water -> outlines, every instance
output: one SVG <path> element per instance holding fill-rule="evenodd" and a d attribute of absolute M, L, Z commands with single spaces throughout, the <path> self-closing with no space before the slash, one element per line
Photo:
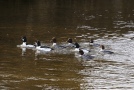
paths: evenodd
<path fill-rule="evenodd" d="M 134 89 L 134 54 L 134 25 L 133 21 L 134 15 L 134 11 L 133 0 L 113 0 L 109 1 L 105 0 L 76 0 L 78 1 L 72 0 L 52 0 L 54 1 L 46 0 L 12 0 L 14 1 L 6 0 L 1 0 L 0 3 L 0 43 L 1 43 L 0 47 L 1 51 L 0 56 L 0 89 L 6 90 L 11 89 L 17 89 L 48 90 L 52 89 L 57 90 L 87 90 L 98 89 L 100 90 L 105 89 L 126 90 L 130 90 Z M 96 56 L 93 60 L 82 60 L 76 57 L 74 53 L 70 52 L 65 52 L 44 53 L 40 55 L 36 55 L 34 50 L 28 49 L 24 52 L 16 46 L 22 43 L 21 36 L 26 35 L 28 39 L 28 43 L 34 43 L 37 39 L 46 44 L 51 45 L 50 41 L 52 37 L 56 37 L 59 44 L 66 43 L 67 38 L 71 38 L 75 41 L 79 42 L 83 47 L 88 47 L 82 44 L 89 41 L 93 37 L 96 43 L 105 45 L 107 49 L 115 52 L 116 53 L 111 55 L 107 54 L 92 53 Z M 100 50 L 96 47 L 96 51 Z"/>

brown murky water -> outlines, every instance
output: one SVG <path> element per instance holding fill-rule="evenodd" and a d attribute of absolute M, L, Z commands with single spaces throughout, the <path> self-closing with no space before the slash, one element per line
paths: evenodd
<path fill-rule="evenodd" d="M 133 0 L 75 0 L 11 0 L 1 0 L 0 3 L 0 44 L 1 42 L 0 49 L 0 89 L 5 90 L 24 90 L 28 89 L 33 90 L 82 90 L 103 89 L 128 90 L 134 90 L 134 22 L 133 24 L 134 16 L 134 9 Z M 96 43 L 105 45 L 107 49 L 116 52 L 112 55 L 106 54 L 93 53 L 95 57 L 93 60 L 84 60 L 77 57 L 75 53 L 67 53 L 63 52 L 57 53 L 46 53 L 39 55 L 35 55 L 36 50 L 26 49 L 23 56 L 23 50 L 17 47 L 16 46 L 22 43 L 20 37 L 26 35 L 28 39 L 28 43 L 33 44 L 38 38 L 42 43 L 51 44 L 50 41 L 52 37 L 56 37 L 59 44 L 66 43 L 67 38 L 71 38 L 81 44 L 81 48 L 86 46 L 82 43 L 88 42 L 90 38 L 94 38 Z"/>

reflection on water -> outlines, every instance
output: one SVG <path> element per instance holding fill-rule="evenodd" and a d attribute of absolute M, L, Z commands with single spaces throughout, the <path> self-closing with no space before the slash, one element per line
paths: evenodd
<path fill-rule="evenodd" d="M 26 52 L 26 48 L 21 48 L 22 50 L 22 56 L 25 56 Z"/>
<path fill-rule="evenodd" d="M 30 89 L 35 90 L 40 89 L 47 90 L 52 89 L 59 90 L 63 89 L 68 90 L 72 89 L 77 90 L 103 89 L 111 89 L 120 90 L 124 89 L 130 90 L 134 89 L 134 70 L 133 66 L 134 62 L 134 26 L 133 20 L 134 16 L 134 11 L 133 0 L 114 0 L 110 1 L 106 0 L 101 1 L 99 0 L 85 0 L 79 1 L 69 0 L 65 1 L 57 0 L 49 1 L 51 0 L 16 0 L 12 1 L 8 0 L 1 0 L 0 3 L 0 43 L 1 43 L 0 47 L 1 51 L 0 57 L 0 89 Z M 20 39 L 22 35 L 26 35 L 28 39 L 28 43 L 33 44 L 36 40 L 40 40 L 42 43 L 46 44 L 51 45 L 50 41 L 52 37 L 56 37 L 58 40 L 58 44 L 66 43 L 67 38 L 72 38 L 75 42 L 79 42 L 82 47 L 87 48 L 92 50 L 91 54 L 96 57 L 92 60 L 88 60 L 88 61 L 75 57 L 75 53 L 67 50 L 63 51 L 54 51 L 50 53 L 42 52 L 30 49 L 24 48 L 19 48 L 15 46 L 22 43 Z M 100 47 L 91 48 L 87 45 L 82 44 L 89 42 L 90 38 L 94 38 L 96 44 L 105 45 L 108 50 L 114 51 L 115 54 L 99 54 Z"/>

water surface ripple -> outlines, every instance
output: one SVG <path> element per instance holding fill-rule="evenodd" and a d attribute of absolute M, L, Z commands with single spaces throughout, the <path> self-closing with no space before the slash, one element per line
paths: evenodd
<path fill-rule="evenodd" d="M 12 1 L 8 0 L 1 0 L 0 3 L 0 44 L 1 42 L 0 49 L 0 89 L 5 90 L 28 90 L 26 89 L 35 90 L 39 89 L 44 90 L 106 90 L 104 89 L 112 90 L 134 90 L 134 20 L 133 22 L 134 14 L 134 9 L 133 0 L 110 0 L 112 1 L 104 0 L 84 0 L 80 1 L 70 0 L 52 0 L 54 1 L 46 0 L 18 0 Z M 50 52 L 39 52 L 33 49 L 20 48 L 15 46 L 22 44 L 21 37 L 24 35 L 26 35 L 28 39 L 28 43 L 33 44 L 36 40 L 40 40 L 43 45 L 51 46 L 52 44 L 50 41 L 52 37 L 57 37 L 57 44 L 66 44 L 67 38 L 72 38 L 74 42 L 78 42 L 81 46 L 83 48 L 91 49 L 91 53 L 89 53 L 95 57 L 91 60 L 87 60 L 77 57 L 78 53 L 73 52 L 68 50 L 57 50 Z M 114 54 L 106 54 L 100 53 L 100 47 L 92 47 L 87 44 L 91 38 L 95 39 L 93 43 L 103 45 L 109 50 L 114 51 Z"/>

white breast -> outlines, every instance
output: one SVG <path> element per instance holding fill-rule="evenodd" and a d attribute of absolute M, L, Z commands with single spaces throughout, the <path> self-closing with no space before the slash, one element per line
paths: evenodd
<path fill-rule="evenodd" d="M 39 46 L 35 48 L 37 49 L 35 50 L 46 51 L 51 51 L 53 49 L 49 48 L 42 48 Z"/>

